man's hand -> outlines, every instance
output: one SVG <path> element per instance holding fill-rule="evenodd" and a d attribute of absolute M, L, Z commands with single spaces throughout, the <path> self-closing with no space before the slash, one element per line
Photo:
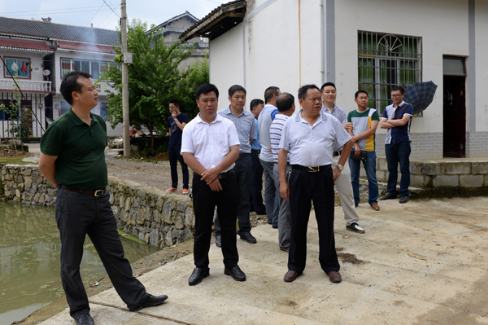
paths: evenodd
<path fill-rule="evenodd" d="M 283 199 L 288 200 L 289 200 L 290 190 L 290 189 L 287 183 L 285 182 L 281 182 L 280 185 L 280 194 Z"/>
<path fill-rule="evenodd" d="M 352 129 L 352 124 L 348 123 L 346 124 L 344 124 L 342 125 L 344 129 L 348 132 L 349 130 L 351 133 Z"/>
<path fill-rule="evenodd" d="M 175 120 L 177 120 L 177 116 L 176 112 L 172 112 L 172 118 Z"/>
<path fill-rule="evenodd" d="M 200 175 L 202 176 L 201 180 L 206 181 L 206 182 L 209 186 L 214 180 L 216 180 L 220 172 L 220 169 L 216 167 L 214 167 L 206 170 Z"/>
<path fill-rule="evenodd" d="M 354 144 L 355 150 L 355 156 L 359 156 L 361 153 L 361 149 L 359 144 L 355 142 Z"/>
<path fill-rule="evenodd" d="M 216 179 L 212 182 L 207 184 L 210 186 L 210 187 L 212 191 L 221 191 L 222 189 L 222 187 L 218 179 Z"/>
<path fill-rule="evenodd" d="M 341 170 L 337 167 L 334 167 L 333 170 L 333 175 L 334 181 L 336 181 L 340 175 L 341 174 Z"/>

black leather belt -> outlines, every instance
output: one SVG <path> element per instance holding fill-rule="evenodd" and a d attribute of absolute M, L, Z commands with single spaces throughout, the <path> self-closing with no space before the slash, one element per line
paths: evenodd
<path fill-rule="evenodd" d="M 106 191 L 105 189 L 91 190 L 80 189 L 75 187 L 65 185 L 61 185 L 61 187 L 71 191 L 84 194 L 91 195 L 95 197 L 98 197 L 104 194 Z"/>
<path fill-rule="evenodd" d="M 341 151 L 335 151 L 337 152 L 333 152 L 333 157 L 340 156 L 341 155 Z"/>
<path fill-rule="evenodd" d="M 252 153 L 239 153 L 239 157 L 242 157 L 250 155 Z"/>
<path fill-rule="evenodd" d="M 261 150 L 252 149 L 253 152 L 258 152 L 256 153 L 260 154 Z"/>
<path fill-rule="evenodd" d="M 295 169 L 299 170 L 313 173 L 323 171 L 331 168 L 332 165 L 314 166 L 306 166 L 296 165 L 292 165 L 292 168 Z"/>

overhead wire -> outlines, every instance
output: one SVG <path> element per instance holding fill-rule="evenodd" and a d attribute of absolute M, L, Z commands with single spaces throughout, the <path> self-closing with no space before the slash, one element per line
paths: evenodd
<path fill-rule="evenodd" d="M 89 22 L 84 26 L 87 27 L 90 23 L 100 10 L 102 8 L 103 4 L 102 4 L 97 11 L 92 17 Z"/>
<path fill-rule="evenodd" d="M 108 7 L 115 13 L 113 14 L 116 14 L 120 19 L 120 15 L 117 14 L 112 7 L 110 7 L 108 3 L 104 0 L 103 1 L 107 6 Z"/>

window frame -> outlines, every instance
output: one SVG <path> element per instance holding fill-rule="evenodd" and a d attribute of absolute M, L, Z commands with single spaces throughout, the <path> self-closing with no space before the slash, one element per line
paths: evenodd
<path fill-rule="evenodd" d="M 28 77 L 11 76 L 7 75 L 7 65 L 5 64 L 4 67 L 4 78 L 6 79 L 14 77 L 15 78 L 26 80 L 31 80 L 32 76 L 30 68 L 32 61 L 30 57 L 24 57 L 8 56 L 4 56 L 5 63 L 9 59 L 13 59 L 17 60 L 21 59 L 22 60 L 28 61 L 28 68 L 27 66 L 28 73 Z M 20 66 L 19 69 L 21 68 Z"/>
<path fill-rule="evenodd" d="M 70 60 L 70 72 L 74 71 L 75 61 L 79 61 L 80 63 L 80 67 L 82 66 L 82 62 L 88 62 L 88 67 L 89 65 L 90 71 L 91 72 L 87 72 L 92 75 L 92 80 L 96 80 L 99 78 L 94 78 L 92 72 L 92 63 L 98 63 L 99 67 L 99 70 L 98 75 L 100 76 L 102 72 L 101 73 L 100 68 L 103 64 L 107 64 L 106 67 L 110 67 L 110 65 L 113 65 L 117 67 L 117 63 L 113 61 L 99 60 L 92 60 L 88 59 L 78 58 L 60 57 L 60 76 L 61 80 L 64 77 L 63 72 L 62 64 L 63 64 L 62 60 Z"/>
<path fill-rule="evenodd" d="M 371 95 L 369 99 L 369 107 L 375 108 L 379 114 L 382 114 L 386 106 L 392 104 L 389 91 L 393 86 L 398 85 L 406 88 L 417 82 L 422 82 L 423 61 L 422 48 L 422 37 L 381 32 L 376 32 L 357 30 L 357 56 L 358 78 L 358 88 L 368 91 Z M 392 50 L 388 49 L 381 41 L 386 37 L 386 44 L 392 46 Z M 400 41 L 396 45 L 396 39 Z M 365 79 L 365 72 L 367 76 Z"/>

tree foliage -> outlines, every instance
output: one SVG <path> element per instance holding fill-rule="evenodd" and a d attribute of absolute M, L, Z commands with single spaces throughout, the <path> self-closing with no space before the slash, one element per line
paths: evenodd
<path fill-rule="evenodd" d="M 132 53 L 133 59 L 133 64 L 129 64 L 129 112 L 131 125 L 143 125 L 149 129 L 152 139 L 152 147 L 154 147 L 153 132 L 166 130 L 166 121 L 169 116 L 168 103 L 171 99 L 177 98 L 188 107 L 195 107 L 195 98 L 194 94 L 196 86 L 209 80 L 208 64 L 206 60 L 192 64 L 186 71 L 180 72 L 178 68 L 180 63 L 191 55 L 194 50 L 193 46 L 189 46 L 176 42 L 170 44 L 165 42 L 160 30 L 152 26 L 151 31 L 147 33 L 147 24 L 134 19 L 130 24 L 128 30 L 128 51 Z M 122 74 L 119 68 L 111 68 L 100 77 L 107 82 L 115 91 L 108 91 L 108 114 L 113 117 L 112 127 L 123 121 L 122 104 Z M 117 54 L 120 59 L 121 50 L 115 47 Z M 193 102 L 189 101 L 189 96 L 193 97 Z"/>

